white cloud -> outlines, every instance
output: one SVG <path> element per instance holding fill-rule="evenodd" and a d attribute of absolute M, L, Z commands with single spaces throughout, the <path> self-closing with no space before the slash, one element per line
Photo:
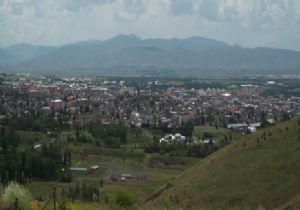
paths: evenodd
<path fill-rule="evenodd" d="M 89 39 L 106 39 L 119 34 L 135 34 L 145 37 L 183 37 L 199 35 L 226 41 L 230 43 L 237 43 L 248 46 L 256 46 L 263 45 L 267 46 L 300 49 L 300 38 L 295 35 L 300 33 L 300 0 L 295 0 L 0 0 L 0 45 L 7 45 L 20 42 L 26 42 L 38 44 L 60 44 Z"/>

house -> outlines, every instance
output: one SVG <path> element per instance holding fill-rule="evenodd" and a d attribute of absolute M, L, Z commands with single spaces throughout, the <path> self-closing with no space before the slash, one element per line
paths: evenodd
<path fill-rule="evenodd" d="M 98 165 L 94 165 L 90 167 L 90 171 L 94 172 L 98 170 L 99 168 L 99 166 Z"/>
<path fill-rule="evenodd" d="M 72 173 L 84 174 L 88 172 L 88 169 L 84 167 L 71 167 L 69 168 Z"/>
<path fill-rule="evenodd" d="M 128 173 L 122 173 L 121 176 L 121 180 L 124 181 L 127 179 L 132 179 L 132 175 Z"/>
<path fill-rule="evenodd" d="M 251 133 L 256 132 L 257 128 L 261 127 L 261 122 L 256 122 L 258 123 L 253 123 L 249 124 L 248 129 Z"/>
<path fill-rule="evenodd" d="M 34 145 L 33 148 L 35 150 L 39 148 L 41 148 L 42 145 L 40 144 L 36 144 L 38 145 Z"/>
<path fill-rule="evenodd" d="M 52 109 L 56 111 L 61 110 L 64 108 L 64 103 L 63 101 L 59 99 L 54 99 L 56 100 L 51 100 L 48 104 L 48 106 Z"/>
<path fill-rule="evenodd" d="M 180 133 L 176 133 L 175 135 L 169 134 L 159 140 L 160 143 L 174 143 L 185 142 L 186 138 L 186 137 L 181 135 Z"/>

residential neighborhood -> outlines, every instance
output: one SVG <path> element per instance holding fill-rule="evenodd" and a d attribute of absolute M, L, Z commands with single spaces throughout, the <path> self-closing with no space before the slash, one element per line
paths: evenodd
<path fill-rule="evenodd" d="M 203 88 L 188 88 L 185 83 L 151 79 L 138 80 L 130 79 L 108 79 L 88 77 L 68 77 L 60 79 L 53 77 L 34 77 L 24 74 L 10 75 L 2 74 L 1 79 L 0 120 L 6 120 L 23 117 L 32 118 L 40 116 L 44 118 L 53 118 L 59 121 L 66 127 L 84 126 L 92 119 L 96 119 L 104 124 L 115 124 L 122 123 L 129 127 L 156 127 L 177 128 L 190 121 L 200 125 L 209 125 L 223 127 L 242 132 L 254 132 L 266 123 L 272 124 L 283 121 L 298 114 L 300 110 L 300 100 L 299 96 L 286 97 L 264 96 L 262 92 L 275 82 L 269 81 L 263 85 L 241 84 L 243 85 L 230 84 L 222 88 L 211 87 Z"/>

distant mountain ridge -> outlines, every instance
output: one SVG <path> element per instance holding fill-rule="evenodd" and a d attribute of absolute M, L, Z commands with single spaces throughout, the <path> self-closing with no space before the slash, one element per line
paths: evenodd
<path fill-rule="evenodd" d="M 18 44 L 14 45 L 1 49 L 0 48 L 0 64 L 5 65 L 12 65 L 21 63 L 29 60 L 36 57 L 47 54 L 51 52 L 56 49 L 56 47 L 40 46 L 33 45 L 22 43 L 23 44 Z M 3 54 L 1 54 L 2 50 Z"/>
<path fill-rule="evenodd" d="M 160 75 L 169 74 L 177 76 L 196 76 L 214 74 L 230 74 L 234 75 L 241 73 L 253 74 L 257 73 L 266 74 L 264 73 L 293 72 L 300 72 L 300 52 L 288 50 L 267 48 L 245 48 L 238 46 L 232 46 L 220 41 L 199 37 L 192 37 L 184 39 L 141 39 L 134 35 L 120 35 L 105 41 L 93 40 L 77 42 L 59 47 L 51 47 L 22 44 L 0 49 L 0 65 L 11 71 L 21 71 L 45 73 L 80 73 L 106 75 L 140 75 L 144 72 L 153 72 Z"/>

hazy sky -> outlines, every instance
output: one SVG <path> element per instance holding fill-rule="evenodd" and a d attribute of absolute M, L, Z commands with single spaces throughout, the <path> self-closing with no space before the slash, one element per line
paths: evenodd
<path fill-rule="evenodd" d="M 143 38 L 163 38 L 201 36 L 225 41 L 231 44 L 238 44 L 251 47 L 262 46 L 285 48 L 300 50 L 300 0 L 0 0 L 0 45 L 5 46 L 22 42 L 47 45 L 59 45 L 81 40 L 96 39 L 104 40 L 120 34 L 135 34 Z"/>

